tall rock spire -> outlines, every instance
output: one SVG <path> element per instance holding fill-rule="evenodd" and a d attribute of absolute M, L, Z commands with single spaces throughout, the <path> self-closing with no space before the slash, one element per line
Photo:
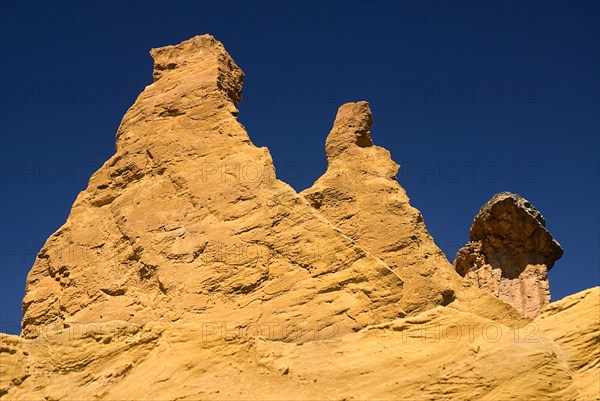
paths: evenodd
<path fill-rule="evenodd" d="M 175 45 L 152 50 L 154 61 L 154 82 L 144 90 L 126 114 L 117 134 L 117 152 L 91 178 L 87 189 L 78 196 L 66 223 L 47 240 L 29 274 L 24 302 L 23 334 L 30 338 L 49 328 L 116 320 L 136 323 L 200 320 L 244 328 L 265 323 L 277 325 L 280 339 L 288 341 L 312 336 L 322 320 L 341 333 L 357 330 L 368 324 L 404 315 L 396 305 L 402 294 L 402 281 L 388 266 L 341 233 L 288 185 L 277 180 L 269 150 L 254 146 L 237 118 L 236 102 L 240 99 L 243 74 L 218 41 L 206 34 Z M 299 330 L 282 329 L 294 324 Z"/>

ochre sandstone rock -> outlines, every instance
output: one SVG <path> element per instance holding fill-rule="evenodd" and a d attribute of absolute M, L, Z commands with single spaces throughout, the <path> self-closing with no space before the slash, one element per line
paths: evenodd
<path fill-rule="evenodd" d="M 598 399 L 598 324 L 600 288 L 596 287 L 550 305 L 536 320 L 520 329 L 515 329 L 479 316 L 443 307 L 437 307 L 412 317 L 397 319 L 338 337 L 329 333 L 303 343 L 273 341 L 268 335 L 256 336 L 241 332 L 217 333 L 199 322 L 151 322 L 141 325 L 117 321 L 65 329 L 34 339 L 24 339 L 14 336 L 0 336 L 0 355 L 4 364 L 0 374 L 0 394 L 11 400 L 51 399 L 62 400 L 100 399 L 157 400 L 177 399 L 186 400 L 342 399 L 439 400 L 533 400 L 588 401 Z"/>
<path fill-rule="evenodd" d="M 557 259 L 562 256 L 563 250 L 546 229 L 543 217 L 528 201 L 518 195 L 504 192 L 495 195 L 481 209 L 475 218 L 470 231 L 470 242 L 458 251 L 454 264 L 457 272 L 478 287 L 484 289 L 513 306 L 527 316 L 534 317 L 538 315 L 543 307 L 550 302 L 550 294 L 547 273 Z"/>
<path fill-rule="evenodd" d="M 79 195 L 66 222 L 44 245 L 29 275 L 24 303 L 23 336 L 31 339 L 44 330 L 115 320 L 137 323 L 199 319 L 232 328 L 259 325 L 276 325 L 282 340 L 296 339 L 298 330 L 306 332 L 336 324 L 341 334 L 404 315 L 397 304 L 402 295 L 402 280 L 383 262 L 369 254 L 337 230 L 288 185 L 277 180 L 268 149 L 254 147 L 236 116 L 243 74 L 219 42 L 209 36 L 200 36 L 174 46 L 151 50 L 155 60 L 154 83 L 147 87 L 126 114 L 117 134 L 117 153 L 91 177 L 88 188 Z"/>
<path fill-rule="evenodd" d="M 346 103 L 340 107 L 325 146 L 328 168 L 324 175 L 317 180 L 313 186 L 301 193 L 312 206 L 325 216 L 345 234 L 366 250 L 383 261 L 401 277 L 404 283 L 403 296 L 399 303 L 402 310 L 409 314 L 426 310 L 441 305 L 479 314 L 495 320 L 519 322 L 521 317 L 492 296 L 469 286 L 454 270 L 427 230 L 420 212 L 410 205 L 408 196 L 395 178 L 400 166 L 394 162 L 386 149 L 374 145 L 370 130 L 373 119 L 368 102 Z"/>
<path fill-rule="evenodd" d="M 135 400 L 366 399 L 491 400 L 520 399 L 582 401 L 597 398 L 599 288 L 594 288 L 547 306 L 536 320 L 529 319 L 506 303 L 460 277 L 431 238 L 420 215 L 394 178 L 398 168 L 386 150 L 373 145 L 370 133 L 372 118 L 367 102 L 342 105 L 326 144 L 329 170 L 302 196 L 276 178 L 268 149 L 255 147 L 236 117 L 243 74 L 218 41 L 206 34 L 175 45 L 152 50 L 155 78 L 127 112 L 118 131 L 116 153 L 91 177 L 88 188 L 79 195 L 65 224 L 45 242 L 27 279 L 22 336 L 0 335 L 0 399 L 5 400 Z"/>
<path fill-rule="evenodd" d="M 550 304 L 542 310 L 541 314 L 534 320 L 533 324 L 544 337 L 558 344 L 561 349 L 561 358 L 565 358 L 574 373 L 574 381 L 582 400 L 600 400 L 600 287 L 595 287 L 567 297 L 559 301 Z"/>

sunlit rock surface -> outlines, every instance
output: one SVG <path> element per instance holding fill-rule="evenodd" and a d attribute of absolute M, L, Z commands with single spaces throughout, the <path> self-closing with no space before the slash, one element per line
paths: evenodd
<path fill-rule="evenodd" d="M 243 73 L 218 41 L 206 34 L 175 45 L 153 50 L 154 78 L 126 114 L 117 133 L 117 151 L 91 178 L 87 189 L 78 195 L 66 223 L 45 242 L 27 279 L 22 336 L 0 335 L 0 398 L 10 400 L 104 400 L 293 399 L 502 400 L 506 399 L 583 400 L 598 398 L 598 287 L 546 306 L 535 321 L 459 276 L 427 232 L 423 219 L 394 178 L 398 168 L 386 150 L 374 145 L 370 131 L 372 116 L 366 101 L 342 105 L 325 145 L 329 166 L 325 175 L 301 195 L 276 178 L 269 150 L 255 147 L 237 118 Z"/>

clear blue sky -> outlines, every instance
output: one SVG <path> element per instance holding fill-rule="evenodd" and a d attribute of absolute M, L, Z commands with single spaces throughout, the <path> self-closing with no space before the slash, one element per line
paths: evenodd
<path fill-rule="evenodd" d="M 324 142 L 339 105 L 348 101 L 369 100 L 374 116 L 372 135 L 376 143 L 387 148 L 402 166 L 398 176 L 438 244 L 452 260 L 456 250 L 468 240 L 468 230 L 478 209 L 497 191 L 513 191 L 529 199 L 545 216 L 548 228 L 566 251 L 549 275 L 553 300 L 599 284 L 599 7 L 596 1 L 488 2 L 302 2 L 157 2 L 59 3 L 2 1 L 0 5 L 1 31 L 1 218 L 0 321 L 4 332 L 18 333 L 26 275 L 45 239 L 63 223 L 78 192 L 85 188 L 90 174 L 114 153 L 115 132 L 126 110 L 153 77 L 149 48 L 175 44 L 198 34 L 210 33 L 220 40 L 246 74 L 245 98 L 239 105 L 240 117 L 255 145 L 269 147 L 280 177 L 298 190 L 306 188 L 325 170 Z"/>

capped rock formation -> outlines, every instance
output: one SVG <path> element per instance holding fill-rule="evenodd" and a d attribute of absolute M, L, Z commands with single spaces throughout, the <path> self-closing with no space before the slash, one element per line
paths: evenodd
<path fill-rule="evenodd" d="M 243 74 L 220 43 L 208 34 L 152 51 L 155 81 L 147 87 L 127 112 L 117 132 L 116 153 L 91 177 L 88 187 L 77 196 L 67 221 L 43 246 L 28 276 L 21 336 L 0 335 L 0 400 L 202 400 L 301 399 L 488 400 L 521 399 L 582 401 L 597 398 L 598 378 L 593 373 L 598 364 L 597 341 L 600 288 L 594 288 L 547 306 L 536 320 L 526 317 L 506 303 L 462 278 L 450 265 L 425 228 L 423 219 L 394 178 L 398 168 L 386 150 L 373 145 L 370 132 L 372 116 L 366 101 L 342 105 L 326 144 L 329 169 L 312 187 L 299 195 L 288 185 L 276 179 L 269 150 L 255 147 L 237 118 Z"/>
<path fill-rule="evenodd" d="M 481 209 L 474 219 L 470 232 L 470 242 L 458 251 L 454 263 L 456 271 L 476 286 L 489 292 L 513 306 L 527 316 L 532 317 L 537 316 L 543 307 L 551 301 L 547 273 L 554 264 L 563 254 L 562 248 L 546 229 L 543 216 L 530 202 L 516 194 L 503 192 L 493 196 Z"/>

